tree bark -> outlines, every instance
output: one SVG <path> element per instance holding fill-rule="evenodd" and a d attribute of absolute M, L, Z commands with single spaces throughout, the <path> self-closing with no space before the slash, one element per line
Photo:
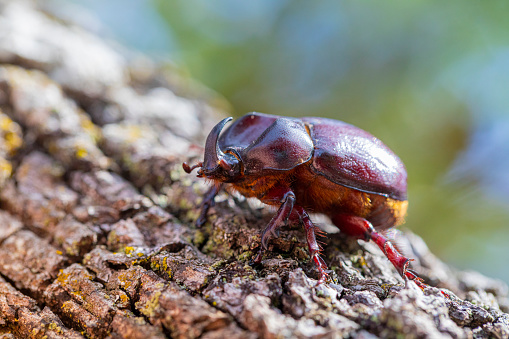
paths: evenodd
<path fill-rule="evenodd" d="M 181 161 L 201 158 L 204 137 L 223 113 L 210 105 L 210 95 L 193 87 L 191 82 L 144 59 L 128 59 L 98 37 L 41 11 L 34 3 L 1 0 L 0 9 L 0 101 L 0 336 L 26 338 L 335 338 L 347 337 L 470 338 L 509 338 L 509 306 L 507 285 L 474 272 L 459 272 L 437 260 L 419 237 L 407 231 L 400 238 L 412 248 L 413 268 L 432 286 L 422 291 L 412 283 L 405 284 L 377 246 L 330 234 L 324 240 L 324 257 L 331 270 L 329 282 L 316 286 L 318 275 L 308 256 L 303 229 L 282 228 L 280 237 L 270 242 L 270 251 L 257 269 L 248 265 L 260 241 L 259 234 L 274 213 L 269 210 L 240 198 L 220 194 L 205 226 L 199 229 L 194 226 L 206 184 L 181 170 Z M 445 298 L 438 288 L 446 289 L 451 298 Z M 31 26 L 18 25 L 28 19 Z"/>

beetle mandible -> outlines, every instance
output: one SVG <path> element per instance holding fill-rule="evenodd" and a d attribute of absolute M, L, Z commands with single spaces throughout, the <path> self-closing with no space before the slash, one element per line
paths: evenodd
<path fill-rule="evenodd" d="M 201 214 L 197 221 L 199 227 L 205 222 L 208 209 L 213 205 L 216 194 L 223 188 L 233 189 L 248 198 L 253 197 L 266 204 L 279 207 L 277 212 L 262 233 L 260 250 L 253 261 L 259 264 L 270 239 L 277 236 L 277 228 L 289 222 L 301 222 L 304 226 L 310 256 L 320 273 L 319 284 L 327 279 L 326 264 L 320 256 L 320 248 L 316 241 L 315 228 L 307 212 L 325 214 L 344 234 L 367 241 L 373 240 L 384 253 L 404 279 L 413 280 L 421 289 L 425 286 L 418 274 L 407 268 L 411 259 L 402 255 L 384 235 L 384 231 L 403 222 L 407 207 L 407 176 L 405 167 L 399 158 L 377 138 L 365 131 L 347 123 L 331 119 L 310 117 L 294 118 L 258 113 L 250 113 L 238 119 L 221 134 L 224 127 L 232 118 L 225 118 L 213 128 L 207 137 L 203 162 L 191 167 L 184 162 L 183 167 L 187 173 L 199 167 L 198 177 L 210 179 L 215 183 L 204 197 Z"/>

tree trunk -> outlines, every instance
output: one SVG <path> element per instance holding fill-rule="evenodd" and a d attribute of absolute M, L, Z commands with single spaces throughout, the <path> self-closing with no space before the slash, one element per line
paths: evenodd
<path fill-rule="evenodd" d="M 0 4 L 0 125 L 0 337 L 71 338 L 85 337 L 98 338 L 289 338 L 374 337 L 445 338 L 509 338 L 509 305 L 506 285 L 473 272 L 458 272 L 448 267 L 431 254 L 421 239 L 407 231 L 401 238 L 412 247 L 413 267 L 430 285 L 450 290 L 448 299 L 436 288 L 419 289 L 412 283 L 405 284 L 383 254 L 375 246 L 330 234 L 325 241 L 324 258 L 331 269 L 329 282 L 316 286 L 317 273 L 308 257 L 303 229 L 282 229 L 280 238 L 273 240 L 260 268 L 247 265 L 260 242 L 259 232 L 271 218 L 271 211 L 253 203 L 223 195 L 209 212 L 209 220 L 201 230 L 194 226 L 206 184 L 181 170 L 181 161 L 201 159 L 204 137 L 223 113 L 209 104 L 211 98 L 187 80 L 144 59 L 128 60 L 99 38 L 79 28 L 44 14 L 34 3 L 2 0 Z"/>

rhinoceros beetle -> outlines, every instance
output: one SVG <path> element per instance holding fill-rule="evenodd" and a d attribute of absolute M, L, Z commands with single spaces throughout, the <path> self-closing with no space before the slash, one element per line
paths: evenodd
<path fill-rule="evenodd" d="M 223 188 L 233 189 L 246 197 L 254 197 L 266 204 L 279 207 L 277 212 L 262 233 L 260 251 L 252 261 L 259 264 L 270 239 L 277 236 L 277 228 L 289 222 L 301 222 L 304 226 L 310 255 L 320 273 L 319 284 L 327 278 L 326 265 L 320 254 L 320 248 L 316 241 L 315 228 L 307 212 L 326 214 L 344 234 L 367 241 L 373 240 L 384 253 L 404 279 L 414 280 L 422 289 L 424 284 L 417 274 L 408 268 L 410 259 L 402 255 L 384 235 L 384 231 L 403 222 L 407 207 L 407 172 L 401 160 L 377 138 L 365 131 L 347 123 L 331 119 L 310 117 L 294 118 L 257 113 L 250 113 L 235 121 L 221 134 L 224 127 L 232 118 L 225 118 L 213 128 L 207 137 L 203 162 L 191 167 L 184 162 L 183 167 L 187 173 L 199 167 L 198 176 L 212 180 L 216 183 L 205 196 L 200 217 L 196 220 L 199 226 L 205 222 L 207 210 L 213 205 L 215 195 Z"/>

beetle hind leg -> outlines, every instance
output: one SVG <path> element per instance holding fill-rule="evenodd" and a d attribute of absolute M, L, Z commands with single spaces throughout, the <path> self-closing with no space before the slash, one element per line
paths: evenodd
<path fill-rule="evenodd" d="M 409 263 L 414 260 L 401 254 L 387 238 L 383 235 L 375 230 L 371 223 L 365 219 L 361 217 L 345 214 L 339 214 L 332 217 L 333 223 L 343 232 L 350 236 L 367 241 L 373 240 L 379 248 L 383 251 L 385 255 L 405 281 L 410 280 L 414 282 L 422 289 L 423 289 L 427 286 L 419 276 L 412 270 L 408 269 Z"/>

